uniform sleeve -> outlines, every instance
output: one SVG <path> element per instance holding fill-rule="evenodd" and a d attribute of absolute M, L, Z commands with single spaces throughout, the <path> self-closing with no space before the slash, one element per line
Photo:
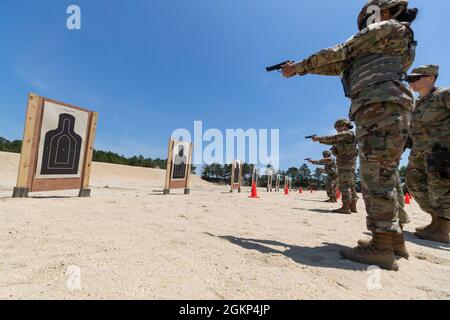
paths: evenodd
<path fill-rule="evenodd" d="M 348 60 L 361 55 L 373 52 L 379 52 L 380 48 L 384 47 L 389 41 L 388 37 L 396 32 L 401 32 L 406 33 L 407 27 L 399 23 L 390 20 L 371 25 L 354 36 L 342 44 L 323 50 L 296 64 L 296 70 L 299 75 L 311 74 L 328 75 L 339 75 L 343 73 L 344 63 Z"/>
<path fill-rule="evenodd" d="M 335 145 L 343 141 L 350 142 L 354 142 L 355 138 L 354 134 L 350 131 L 343 131 L 345 132 L 341 132 L 334 136 L 329 136 L 319 137 L 318 139 L 320 143 L 328 145 Z"/>
<path fill-rule="evenodd" d="M 318 137 L 318 141 L 322 144 L 330 145 L 334 145 L 337 144 L 338 140 L 338 137 L 336 136 L 326 136 L 322 137 Z"/>
<path fill-rule="evenodd" d="M 441 105 L 446 107 L 450 109 L 450 88 L 445 88 L 447 89 L 443 89 L 440 93 L 439 91 L 438 98 Z"/>
<path fill-rule="evenodd" d="M 321 159 L 323 160 L 317 160 L 311 161 L 312 164 L 319 165 L 326 165 L 328 164 L 326 159 Z"/>

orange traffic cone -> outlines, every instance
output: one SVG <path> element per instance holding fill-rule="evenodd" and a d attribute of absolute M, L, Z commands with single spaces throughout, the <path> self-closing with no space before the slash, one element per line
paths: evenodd
<path fill-rule="evenodd" d="M 303 193 L 303 189 L 301 186 L 299 189 L 299 193 L 302 194 Z"/>
<path fill-rule="evenodd" d="M 338 188 L 336 198 L 339 199 L 341 198 L 341 193 L 339 189 Z"/>
<path fill-rule="evenodd" d="M 286 185 L 284 192 L 284 195 L 289 195 L 289 187 Z"/>
<path fill-rule="evenodd" d="M 259 198 L 257 192 L 257 188 L 255 183 L 253 181 L 252 185 L 251 196 L 250 194 L 249 198 Z"/>
<path fill-rule="evenodd" d="M 405 198 L 405 204 L 409 205 L 410 203 L 411 205 L 411 199 L 409 193 L 406 193 Z"/>

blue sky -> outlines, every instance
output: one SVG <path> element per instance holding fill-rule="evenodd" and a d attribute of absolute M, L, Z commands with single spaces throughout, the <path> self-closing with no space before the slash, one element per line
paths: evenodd
<path fill-rule="evenodd" d="M 193 129 L 194 120 L 202 120 L 205 128 L 232 129 L 280 129 L 281 167 L 299 166 L 306 157 L 319 158 L 324 148 L 303 139 L 310 134 L 331 134 L 335 119 L 348 116 L 349 101 L 345 98 L 338 78 L 311 76 L 286 80 L 276 73 L 266 74 L 264 67 L 288 59 L 299 60 L 323 48 L 342 42 L 356 32 L 356 17 L 365 1 L 307 0 L 130 0 L 67 0 L 0 0 L 0 135 L 10 139 L 21 139 L 28 91 L 97 111 L 101 114 L 95 147 L 127 155 L 142 154 L 149 157 L 165 157 L 168 138 L 175 128 Z M 411 4 L 420 8 L 421 13 L 414 27 L 419 46 L 415 65 L 432 63 L 441 64 L 440 86 L 450 86 L 449 40 L 450 20 L 442 12 L 450 12 L 450 2 L 446 0 L 412 0 Z M 66 8 L 71 4 L 80 5 L 82 12 L 82 31 L 69 31 L 66 27 Z"/>

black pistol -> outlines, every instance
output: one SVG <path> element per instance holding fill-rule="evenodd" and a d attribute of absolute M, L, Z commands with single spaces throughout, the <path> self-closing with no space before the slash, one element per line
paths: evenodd
<path fill-rule="evenodd" d="M 317 137 L 317 135 L 312 135 L 310 136 L 306 136 L 305 139 L 311 139 L 315 137 Z"/>
<path fill-rule="evenodd" d="M 290 60 L 286 60 L 288 61 L 285 61 L 276 65 L 270 66 L 266 68 L 266 71 L 269 72 L 277 71 L 281 70 L 281 68 L 285 65 L 290 62 L 292 63 L 294 62 Z"/>

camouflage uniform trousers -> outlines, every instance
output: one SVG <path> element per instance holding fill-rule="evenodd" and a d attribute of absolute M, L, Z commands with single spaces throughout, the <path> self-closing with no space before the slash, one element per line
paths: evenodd
<path fill-rule="evenodd" d="M 331 198 L 334 197 L 336 197 L 337 191 L 337 181 L 336 176 L 328 175 L 327 177 L 326 184 L 326 188 L 327 196 Z"/>
<path fill-rule="evenodd" d="M 401 222 L 400 217 L 404 215 L 401 187 L 398 168 L 400 161 L 409 132 L 409 126 L 411 119 L 411 112 L 396 103 L 375 103 L 364 107 L 355 114 L 356 132 L 360 153 L 362 189 L 367 212 L 367 226 L 370 231 L 382 233 L 401 233 L 401 223 L 406 221 L 407 217 L 403 217 Z"/>
<path fill-rule="evenodd" d="M 428 172 L 428 155 L 424 152 L 416 152 L 413 147 L 409 160 L 407 175 L 407 185 L 409 190 L 419 204 L 423 211 L 436 216 L 447 219 L 450 219 L 450 179 L 443 177 L 438 173 L 434 173 Z"/>
<path fill-rule="evenodd" d="M 339 177 L 339 189 L 342 195 L 342 201 L 345 203 L 351 201 L 358 201 L 358 196 L 356 190 L 355 173 L 356 169 L 356 165 L 345 166 L 339 165 L 338 171 Z"/>

